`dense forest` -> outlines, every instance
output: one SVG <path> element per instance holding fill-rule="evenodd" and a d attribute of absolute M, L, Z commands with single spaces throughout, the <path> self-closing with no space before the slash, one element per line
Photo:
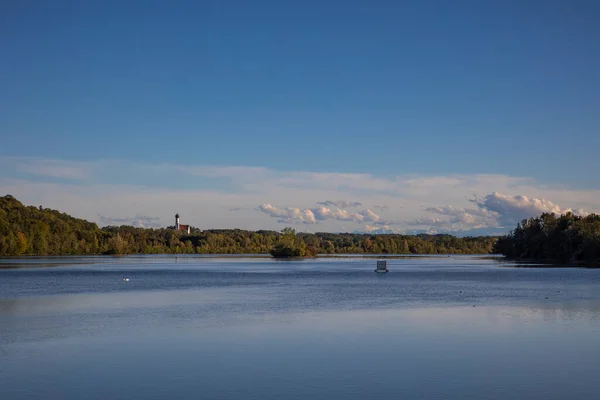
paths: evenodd
<path fill-rule="evenodd" d="M 450 235 L 413 235 L 330 233 L 297 233 L 288 227 L 281 232 L 271 231 L 249 231 L 236 229 L 220 230 L 204 230 L 192 229 L 190 234 L 177 232 L 170 228 L 152 229 L 127 226 L 112 226 L 100 228 L 94 223 L 72 217 L 64 213 L 46 208 L 24 205 L 12 196 L 0 197 L 0 255 L 6 256 L 29 255 L 76 255 L 121 254 L 269 254 L 275 256 L 310 256 L 318 254 L 359 254 L 363 253 L 378 254 L 489 254 L 492 250 L 497 238 L 487 236 L 458 238 Z"/>
<path fill-rule="evenodd" d="M 494 252 L 516 259 L 545 260 L 568 262 L 600 263 L 600 215 L 594 214 L 583 217 L 568 213 L 558 216 L 554 214 L 545 213 L 538 217 L 526 219 L 519 223 L 517 227 L 506 236 L 499 238 L 494 248 Z"/>

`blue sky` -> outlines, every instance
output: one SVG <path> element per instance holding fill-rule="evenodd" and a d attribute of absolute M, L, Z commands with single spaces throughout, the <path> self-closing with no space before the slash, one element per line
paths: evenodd
<path fill-rule="evenodd" d="M 210 221 L 210 227 L 274 228 L 298 219 L 276 217 L 261 209 L 240 213 L 204 214 L 211 204 L 224 202 L 220 196 L 238 196 L 230 208 L 253 208 L 266 203 L 282 209 L 314 210 L 317 203 L 329 200 L 359 201 L 371 210 L 378 200 L 387 202 L 387 222 L 401 230 L 411 229 L 417 218 L 431 216 L 427 208 L 451 205 L 468 213 L 473 193 L 483 199 L 496 191 L 513 199 L 523 196 L 553 203 L 561 209 L 599 210 L 593 199 L 600 186 L 598 157 L 600 111 L 600 4 L 593 1 L 373 1 L 129 1 L 125 2 L 35 1 L 0 4 L 0 132 L 2 136 L 0 189 L 33 204 L 45 199 L 51 205 L 96 221 L 101 213 L 117 217 L 138 212 L 116 194 L 125 191 L 135 196 L 139 210 L 164 219 L 173 212 L 164 203 L 153 203 L 147 192 L 180 191 L 203 207 L 175 203 L 197 226 Z M 398 182 L 413 179 L 452 179 L 458 176 L 467 183 L 482 176 L 501 177 L 512 184 L 474 187 L 463 183 L 436 194 L 397 188 Z M 270 192 L 236 167 L 253 167 L 294 187 Z M 97 206 L 81 208 L 71 191 L 90 197 L 101 187 L 115 194 Z M 328 192 L 317 192 L 314 185 L 294 181 L 299 176 L 338 176 Z M 371 194 L 372 188 L 337 185 L 347 177 L 388 182 Z M 313 230 L 342 230 L 326 218 Z M 357 229 L 369 222 L 348 216 L 349 229 Z M 230 172 L 206 176 L 208 167 Z M 288 199 L 289 190 L 304 190 Z"/>

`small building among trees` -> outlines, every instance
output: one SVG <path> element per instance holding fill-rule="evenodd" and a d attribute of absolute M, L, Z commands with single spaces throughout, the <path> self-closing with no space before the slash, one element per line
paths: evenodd
<path fill-rule="evenodd" d="M 176 221 L 175 225 L 175 229 L 176 231 L 185 232 L 188 234 L 190 234 L 190 226 L 188 225 L 180 224 L 180 217 L 178 213 L 175 216 L 175 221 Z"/>

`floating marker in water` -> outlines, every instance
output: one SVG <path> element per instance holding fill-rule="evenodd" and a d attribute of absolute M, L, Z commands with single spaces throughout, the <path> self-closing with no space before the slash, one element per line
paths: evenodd
<path fill-rule="evenodd" d="M 383 261 L 379 260 L 377 262 L 377 267 L 375 271 L 376 272 L 380 273 L 381 272 L 388 272 L 387 265 L 387 263 L 384 259 Z"/>

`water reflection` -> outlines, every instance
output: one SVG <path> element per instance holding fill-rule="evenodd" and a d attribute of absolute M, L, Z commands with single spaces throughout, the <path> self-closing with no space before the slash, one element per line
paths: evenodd
<path fill-rule="evenodd" d="M 421 331 L 436 330 L 464 329 L 505 331 L 528 324 L 534 326 L 547 323 L 595 329 L 600 316 L 600 300 L 537 301 L 510 305 L 481 305 L 482 301 L 477 304 L 457 306 L 453 303 L 429 302 L 425 299 L 398 304 L 392 307 L 381 305 L 368 308 L 369 302 L 361 303 L 354 300 L 314 308 L 310 302 L 299 302 L 299 293 L 285 293 L 287 289 L 281 286 L 267 288 L 247 288 L 134 292 L 45 296 L 0 299 L 0 316 L 2 339 L 4 343 L 43 340 L 82 335 L 99 335 L 134 329 L 159 329 L 166 326 L 182 329 L 199 329 L 207 327 L 286 321 L 301 321 L 298 329 L 322 327 L 335 330 L 354 330 L 375 327 L 382 330 L 397 329 L 398 320 L 405 326 L 418 326 Z"/>
<path fill-rule="evenodd" d="M 0 271 L 0 398 L 12 399 L 167 399 L 177 398 L 246 399 L 379 399 L 402 398 L 437 399 L 555 399 L 600 397 L 598 336 L 600 332 L 600 280 L 599 271 L 563 269 L 540 270 L 495 268 L 495 261 L 473 258 L 402 260 L 390 260 L 391 272 L 382 276 L 372 273 L 372 265 L 360 261 L 315 261 L 285 265 L 264 260 L 204 261 L 198 266 L 190 259 L 177 263 L 167 258 L 146 265 L 143 257 L 136 264 L 130 260 L 121 265 L 111 263 L 69 268 Z M 124 272 L 132 280 L 123 282 Z"/>
<path fill-rule="evenodd" d="M 579 398 L 599 393 L 594 366 L 600 354 L 595 345 L 598 331 L 597 309 L 566 313 L 532 307 L 429 307 L 401 309 L 272 314 L 247 318 L 222 318 L 220 324 L 211 324 L 202 319 L 185 317 L 185 324 L 173 324 L 166 310 L 155 310 L 155 317 L 166 323 L 148 328 L 138 320 L 113 316 L 112 323 L 123 329 L 98 329 L 95 335 L 87 336 L 81 326 L 92 327 L 89 319 L 54 326 L 54 337 L 48 336 L 29 343 L 17 340 L 3 347 L 3 364 L 11 367 L 2 371 L 8 382 L 0 390 L 8 398 L 43 398 L 61 393 L 61 398 L 133 398 L 193 397 L 199 393 L 205 398 L 239 399 L 312 398 L 358 399 L 363 398 L 491 398 Z M 47 330 L 45 325 L 32 325 L 31 329 Z M 566 367 L 569 371 L 569 380 L 561 373 Z"/>

